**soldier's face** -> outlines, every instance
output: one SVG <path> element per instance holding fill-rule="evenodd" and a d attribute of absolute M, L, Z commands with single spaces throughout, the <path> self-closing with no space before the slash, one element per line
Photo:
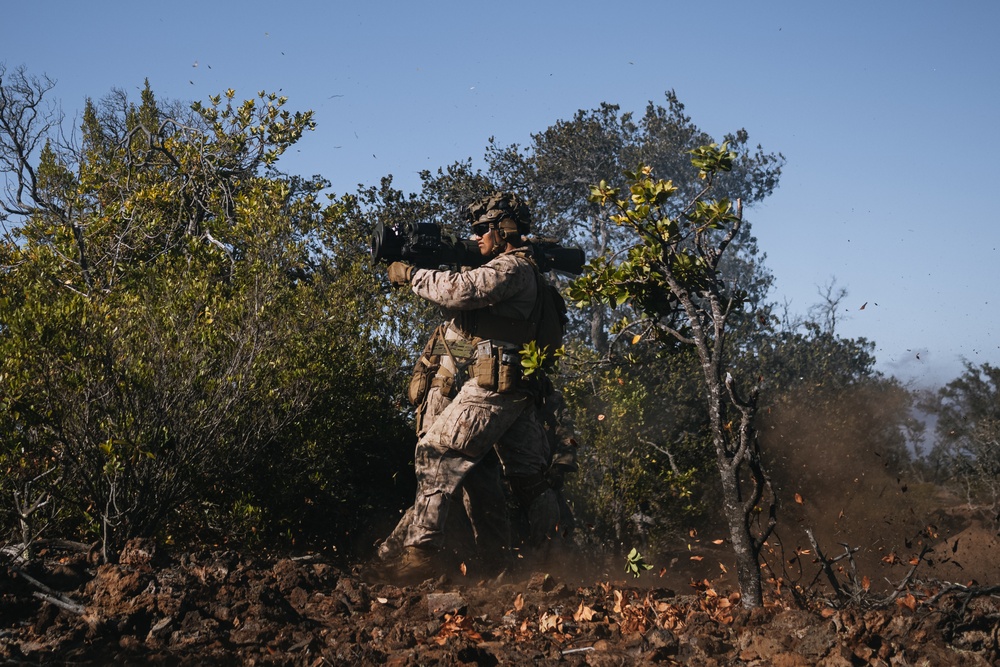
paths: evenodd
<path fill-rule="evenodd" d="M 496 233 L 494 229 L 490 229 L 484 230 L 477 225 L 473 227 L 473 237 L 476 239 L 481 255 L 486 256 L 491 256 L 495 248 L 498 241 L 496 237 Z"/>

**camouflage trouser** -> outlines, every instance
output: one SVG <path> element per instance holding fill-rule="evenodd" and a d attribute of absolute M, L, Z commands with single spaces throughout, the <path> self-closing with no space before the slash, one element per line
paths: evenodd
<path fill-rule="evenodd" d="M 469 471 L 461 485 L 463 503 L 477 549 L 484 553 L 508 548 L 510 541 L 510 523 L 505 506 L 505 496 L 500 475 L 499 459 L 493 454 L 485 457 Z M 443 395 L 438 387 L 432 387 L 419 409 L 418 422 L 420 426 L 418 437 L 423 438 L 452 401 Z M 410 506 L 406 511 L 391 533 L 378 547 L 378 557 L 386 561 L 396 558 L 401 552 L 415 514 L 414 507 Z"/>
<path fill-rule="evenodd" d="M 527 546 L 535 549 L 542 548 L 550 541 L 556 538 L 559 531 L 560 517 L 560 509 L 559 499 L 555 490 L 547 488 L 532 499 L 526 506 L 519 508 L 527 525 L 521 527 L 522 536 L 526 539 Z"/>
<path fill-rule="evenodd" d="M 497 469 L 489 458 L 472 468 L 462 483 L 463 502 L 478 550 L 485 557 L 496 556 L 511 544 L 510 527 L 505 507 L 507 499 L 505 494 L 496 495 L 497 486 L 493 475 Z M 575 520 L 565 497 L 558 491 L 548 488 L 527 502 L 527 507 L 515 500 L 516 541 L 543 558 L 553 543 L 569 536 L 575 527 Z M 378 547 L 378 555 L 383 560 L 391 560 L 401 552 L 415 513 L 412 505 L 406 511 L 394 530 Z"/>
<path fill-rule="evenodd" d="M 461 486 L 463 504 L 475 544 L 481 558 L 488 560 L 491 556 L 503 558 L 502 552 L 509 548 L 511 537 L 510 522 L 506 507 L 506 497 L 503 491 L 500 476 L 499 458 L 490 454 L 468 472 Z M 415 515 L 414 507 L 410 506 L 405 512 L 390 535 L 378 547 L 378 557 L 386 562 L 402 553 L 406 537 Z"/>
<path fill-rule="evenodd" d="M 425 429 L 418 441 L 415 453 L 417 488 L 411 523 L 406 532 L 404 545 L 440 548 L 444 540 L 444 527 L 451 500 L 476 467 L 495 446 L 505 476 L 510 480 L 536 475 L 548 467 L 549 447 L 532 397 L 519 393 L 501 394 L 480 388 L 475 381 L 465 383 L 456 396 Z M 486 522 L 493 523 L 500 514 L 507 515 L 499 480 L 490 480 L 478 473 L 471 478 L 475 485 L 466 487 L 463 494 L 473 523 L 481 516 L 494 517 Z"/>

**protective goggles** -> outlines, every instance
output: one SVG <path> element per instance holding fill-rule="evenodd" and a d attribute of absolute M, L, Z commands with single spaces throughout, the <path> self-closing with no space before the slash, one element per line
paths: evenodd
<path fill-rule="evenodd" d="M 471 230 L 473 234 L 480 237 L 484 237 L 491 229 L 495 228 L 495 223 L 491 222 L 479 222 L 471 225 Z"/>

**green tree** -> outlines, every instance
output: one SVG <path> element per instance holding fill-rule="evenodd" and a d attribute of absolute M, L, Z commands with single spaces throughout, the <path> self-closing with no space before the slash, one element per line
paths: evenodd
<path fill-rule="evenodd" d="M 976 505 L 986 510 L 987 517 L 995 521 L 1000 507 L 1000 368 L 987 363 L 977 366 L 966 360 L 963 373 L 939 390 L 936 396 L 925 402 L 923 407 L 936 417 L 936 440 L 927 458 L 938 480 L 945 482 L 963 494 L 971 505 Z"/>
<path fill-rule="evenodd" d="M 589 536 L 623 550 L 636 545 L 661 551 L 669 549 L 673 540 L 703 519 L 710 508 L 711 482 L 706 484 L 701 473 L 711 468 L 710 445 L 705 436 L 704 402 L 700 398 L 697 357 L 689 350 L 673 350 L 662 354 L 642 340 L 615 362 L 601 361 L 593 351 L 576 343 L 560 364 L 560 386 L 572 410 L 582 446 L 579 451 L 579 473 L 571 477 L 568 488 L 581 522 L 593 528 Z"/>
<path fill-rule="evenodd" d="M 629 173 L 628 199 L 620 197 L 621 190 L 604 182 L 592 187 L 590 201 L 611 210 L 610 221 L 631 231 L 636 241 L 620 259 L 599 256 L 592 261 L 586 274 L 572 283 L 570 295 L 578 302 L 630 303 L 641 318 L 621 325 L 641 336 L 668 336 L 696 349 L 704 382 L 708 422 L 722 488 L 723 508 L 736 558 L 736 568 L 745 606 L 762 605 L 759 553 L 775 522 L 773 495 L 761 461 L 755 428 L 758 388 L 753 381 L 740 387 L 730 371 L 726 345 L 730 315 L 744 305 L 741 286 L 726 281 L 720 272 L 720 261 L 742 226 L 741 207 L 725 199 L 706 199 L 716 175 L 730 170 L 737 155 L 725 145 L 709 144 L 692 150 L 692 163 L 706 185 L 676 215 L 670 212 L 678 209 L 668 204 L 678 189 L 671 182 L 652 178 L 652 170 L 645 166 Z M 771 505 L 762 524 L 758 522 L 765 505 Z M 684 314 L 679 327 L 673 322 L 677 312 Z"/>
<path fill-rule="evenodd" d="M 675 174 L 674 185 L 678 190 L 677 201 L 689 201 L 702 186 L 695 174 L 686 168 L 686 152 L 711 141 L 710 137 L 696 126 L 673 91 L 665 93 L 665 105 L 649 102 L 641 118 L 630 112 L 621 113 L 619 105 L 605 103 L 593 110 L 579 110 L 572 119 L 558 122 L 531 137 L 527 145 L 489 146 L 486 157 L 493 182 L 520 191 L 532 201 L 538 232 L 583 247 L 591 257 L 620 252 L 631 243 L 627 231 L 609 222 L 602 209 L 588 199 L 590 185 L 603 180 L 611 187 L 626 188 L 626 171 L 639 163 L 649 165 L 655 173 Z M 784 159 L 781 155 L 750 148 L 748 134 L 743 129 L 724 137 L 736 155 L 730 172 L 718 176 L 715 186 L 719 197 L 742 200 L 747 207 L 769 195 L 777 185 Z M 619 313 L 607 303 L 587 307 L 586 338 L 602 355 L 608 351 L 609 330 Z M 736 243 L 751 242 L 745 226 Z M 674 200 L 666 204 L 667 208 L 675 206 Z"/>

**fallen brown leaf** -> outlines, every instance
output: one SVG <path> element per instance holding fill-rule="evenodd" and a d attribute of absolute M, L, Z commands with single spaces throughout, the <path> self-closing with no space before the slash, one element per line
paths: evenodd
<path fill-rule="evenodd" d="M 592 620 L 595 613 L 593 609 L 585 605 L 583 601 L 581 601 L 579 607 L 573 615 L 574 622 L 588 622 Z"/>
<path fill-rule="evenodd" d="M 561 631 L 562 627 L 562 621 L 558 614 L 550 614 L 548 611 L 542 614 L 539 620 L 539 632 Z"/>

